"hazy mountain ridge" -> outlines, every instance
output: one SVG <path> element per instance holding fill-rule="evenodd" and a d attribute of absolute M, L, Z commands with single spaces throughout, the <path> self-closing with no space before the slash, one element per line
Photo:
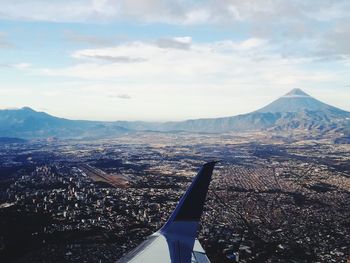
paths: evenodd
<path fill-rule="evenodd" d="M 150 122 L 134 121 L 130 122 L 126 121 L 105 122 L 93 121 L 70 120 L 62 118 L 55 117 L 43 112 L 37 112 L 27 107 L 16 110 L 0 110 L 0 137 L 40 138 L 55 137 L 62 138 L 85 138 L 106 137 L 115 136 L 129 132 L 136 131 L 145 131 L 149 130 L 166 132 L 171 131 L 205 132 L 216 133 L 236 132 L 245 131 L 260 131 L 264 130 L 279 131 L 308 130 L 323 133 L 334 131 L 349 133 L 350 129 L 350 112 L 345 111 L 319 101 L 299 89 L 293 89 L 292 91 L 283 96 L 259 110 L 250 113 L 230 117 L 199 119 L 189 120 L 178 122 L 154 123 Z"/>
<path fill-rule="evenodd" d="M 133 122 L 127 124 L 129 129 L 142 129 L 140 130 L 152 129 L 162 131 L 180 130 L 196 132 L 211 132 L 252 131 L 270 130 L 279 131 L 286 131 L 298 129 L 321 132 L 338 131 L 346 130 L 350 128 L 350 112 L 345 111 L 324 103 L 310 96 L 298 88 L 293 90 L 259 110 L 250 113 L 230 117 L 210 118 L 188 120 L 180 122 L 152 123 Z M 120 125 L 123 126 L 122 122 Z"/>
<path fill-rule="evenodd" d="M 26 140 L 18 138 L 6 137 L 0 137 L 0 144 L 4 143 L 2 144 L 21 143 L 25 143 L 26 141 Z"/>
<path fill-rule="evenodd" d="M 327 131 L 339 129 L 340 130 L 350 126 L 350 121 L 345 118 L 339 118 L 338 115 L 333 116 L 322 112 L 312 111 L 302 111 L 295 113 L 274 113 L 268 112 L 264 113 L 256 112 L 237 116 L 211 119 L 206 119 L 190 120 L 178 123 L 168 123 L 164 124 L 163 130 L 176 130 L 216 132 L 245 131 L 274 130 L 286 130 L 301 129 L 312 130 Z"/>
<path fill-rule="evenodd" d="M 0 137 L 41 138 L 53 137 L 68 138 L 73 138 L 94 137 L 116 135 L 122 133 L 128 132 L 127 128 L 120 127 L 113 123 L 89 121 L 73 120 L 55 117 L 43 112 L 39 112 L 27 107 L 21 109 L 9 110 L 0 110 Z"/>
<path fill-rule="evenodd" d="M 176 128 L 191 131 L 225 132 L 234 131 L 267 130 L 290 130 L 297 129 L 316 130 L 321 132 L 325 132 L 333 130 L 342 130 L 350 127 L 350 112 L 345 111 L 324 103 L 310 96 L 298 88 L 293 90 L 264 107 L 251 113 L 229 117 L 206 119 L 190 120 L 182 122 L 164 124 L 170 128 Z"/>

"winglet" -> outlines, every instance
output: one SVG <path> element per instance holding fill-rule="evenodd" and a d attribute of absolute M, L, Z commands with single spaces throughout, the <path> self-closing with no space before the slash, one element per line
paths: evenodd
<path fill-rule="evenodd" d="M 174 211 L 165 225 L 161 228 L 161 232 L 166 232 L 174 223 L 179 222 L 199 222 L 200 218 L 202 214 L 205 201 L 209 185 L 211 180 L 212 174 L 214 167 L 217 162 L 207 162 L 209 163 L 204 164 L 193 181 L 188 189 L 181 199 Z"/>
<path fill-rule="evenodd" d="M 162 228 L 151 236 L 138 247 L 123 258 L 118 263 L 127 262 L 141 263 L 150 262 L 202 262 L 210 263 L 209 259 L 201 252 L 197 252 L 197 248 L 195 248 L 196 238 L 198 234 L 199 225 L 199 221 L 202 214 L 205 200 L 214 167 L 216 162 L 211 162 L 203 165 L 203 166 L 182 198 L 167 222 Z"/>

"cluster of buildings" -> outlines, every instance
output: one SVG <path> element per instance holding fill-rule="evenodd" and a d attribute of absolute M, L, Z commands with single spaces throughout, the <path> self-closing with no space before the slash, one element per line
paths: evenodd
<path fill-rule="evenodd" d="M 110 141 L 90 143 L 54 142 L 45 147 L 39 143 L 25 146 L 7 146 L 0 155 L 0 220 L 3 225 L 10 224 L 12 216 L 42 215 L 49 219 L 41 223 L 27 237 L 33 244 L 33 250 L 24 249 L 27 243 L 15 255 L 8 252 L 6 256 L 33 262 L 44 258 L 51 259 L 60 258 L 67 262 L 113 262 L 138 244 L 146 237 L 161 227 L 174 208 L 200 166 L 205 160 L 222 159 L 215 170 L 202 220 L 199 238 L 212 262 L 348 262 L 350 249 L 348 221 L 350 208 L 348 203 L 350 184 L 349 174 L 343 164 L 349 159 L 349 151 L 342 149 L 342 153 L 336 149 L 322 145 L 322 152 L 328 151 L 332 158 L 326 160 L 313 154 L 307 146 L 293 146 L 243 143 L 239 144 L 209 143 L 169 145 L 161 142 L 130 144 L 120 144 Z M 87 164 L 112 176 L 121 175 L 129 180 L 127 187 L 115 187 L 107 182 L 98 180 L 80 167 Z M 0 254 L 10 247 L 7 234 L 0 235 Z"/>

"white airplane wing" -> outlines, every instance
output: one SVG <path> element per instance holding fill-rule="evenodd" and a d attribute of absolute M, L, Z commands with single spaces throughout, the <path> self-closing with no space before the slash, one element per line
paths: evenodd
<path fill-rule="evenodd" d="M 118 261 L 116 263 L 125 263 L 127 262 L 134 263 L 210 263 L 205 253 L 198 240 L 196 239 L 198 232 L 200 218 L 202 214 L 207 192 L 211 179 L 213 170 L 216 162 L 210 162 L 203 165 L 199 172 L 171 215 L 169 219 L 162 228 L 152 235 L 148 237 L 145 241 Z"/>

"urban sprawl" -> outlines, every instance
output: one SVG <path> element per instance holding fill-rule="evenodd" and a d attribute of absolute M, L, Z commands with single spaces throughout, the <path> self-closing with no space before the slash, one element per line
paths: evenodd
<path fill-rule="evenodd" d="M 202 218 L 199 239 L 211 262 L 350 262 L 350 144 L 335 144 L 328 140 L 300 140 L 287 142 L 283 139 L 272 139 L 260 134 L 229 135 L 181 134 L 154 134 L 150 132 L 115 139 L 90 141 L 48 140 L 0 145 L 0 262 L 114 262 L 125 254 L 162 226 L 191 182 L 201 165 L 207 161 L 220 160 L 215 169 Z"/>

